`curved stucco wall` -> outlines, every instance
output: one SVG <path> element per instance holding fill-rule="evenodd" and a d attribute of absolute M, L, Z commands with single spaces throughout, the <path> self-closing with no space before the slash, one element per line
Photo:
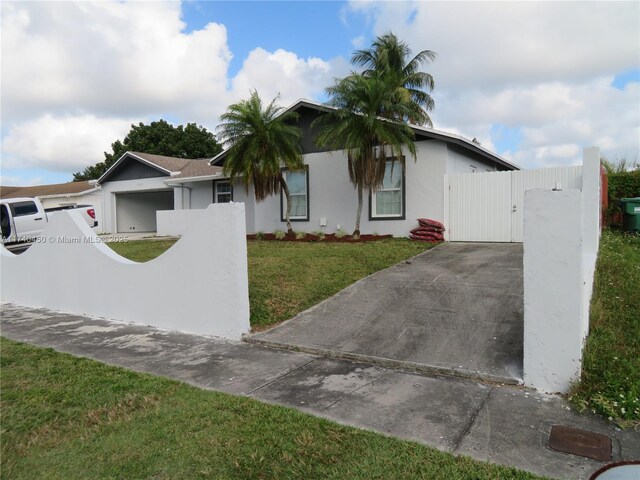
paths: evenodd
<path fill-rule="evenodd" d="M 46 226 L 42 242 L 35 244 L 21 255 L 16 255 L 1 247 L 1 300 L 20 304 L 143 324 L 180 331 L 238 339 L 249 330 L 249 309 L 245 219 L 243 203 L 210 205 L 195 225 L 172 247 L 155 260 L 140 264 L 121 257 L 101 241 L 76 212 L 72 211 L 53 216 Z"/>

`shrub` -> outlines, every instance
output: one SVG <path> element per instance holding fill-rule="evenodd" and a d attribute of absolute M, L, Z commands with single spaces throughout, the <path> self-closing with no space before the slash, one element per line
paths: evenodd
<path fill-rule="evenodd" d="M 313 235 L 318 237 L 320 239 L 318 240 L 323 240 L 325 237 L 325 233 L 322 231 L 316 231 L 312 233 Z"/>
<path fill-rule="evenodd" d="M 301 240 L 305 238 L 306 236 L 306 232 L 296 232 L 295 235 L 296 240 Z"/>
<path fill-rule="evenodd" d="M 621 213 L 621 209 L 619 201 L 621 198 L 640 197 L 640 170 L 634 170 L 634 171 L 610 174 L 608 177 L 608 207 L 606 213 L 607 218 L 609 223 L 617 223 L 614 218 L 617 214 Z"/>
<path fill-rule="evenodd" d="M 337 238 L 343 238 L 346 234 L 342 229 L 338 229 L 337 231 L 336 229 L 335 236 Z"/>
<path fill-rule="evenodd" d="M 282 230 L 276 230 L 274 233 L 274 235 L 275 239 L 280 240 L 284 239 L 285 235 L 285 232 Z"/>
<path fill-rule="evenodd" d="M 258 231 L 257 233 L 256 231 L 255 238 L 258 240 L 263 240 L 265 236 L 264 232 L 260 231 Z"/>

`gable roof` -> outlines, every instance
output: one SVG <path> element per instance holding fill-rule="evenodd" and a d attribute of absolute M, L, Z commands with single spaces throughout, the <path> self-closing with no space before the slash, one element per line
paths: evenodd
<path fill-rule="evenodd" d="M 416 140 L 435 139 L 458 145 L 465 149 L 480 155 L 485 158 L 494 161 L 510 170 L 520 170 L 520 167 L 495 153 L 492 152 L 479 144 L 460 135 L 450 133 L 427 127 L 409 124 L 416 135 Z M 280 115 L 290 112 L 294 112 L 302 108 L 310 108 L 322 112 L 328 112 L 337 110 L 333 107 L 329 106 L 307 99 L 300 99 L 289 107 L 281 112 Z M 228 152 L 228 147 L 209 161 L 212 164 L 220 164 Z"/>
<path fill-rule="evenodd" d="M 92 192 L 98 189 L 94 181 L 80 181 L 76 182 L 71 182 L 56 184 L 21 187 L 0 187 L 0 198 L 33 197 L 60 196 L 65 195 L 72 196 L 76 196 Z"/>
<path fill-rule="evenodd" d="M 98 184 L 104 183 L 110 177 L 118 170 L 127 158 L 132 158 L 161 172 L 173 178 L 195 177 L 199 176 L 214 175 L 222 171 L 222 167 L 213 166 L 209 164 L 209 159 L 192 159 L 172 157 L 146 153 L 142 152 L 125 152 L 98 180 Z"/>

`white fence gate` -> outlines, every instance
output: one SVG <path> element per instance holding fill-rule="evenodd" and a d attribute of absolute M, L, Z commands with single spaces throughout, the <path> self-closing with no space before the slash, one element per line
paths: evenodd
<path fill-rule="evenodd" d="M 582 189 L 582 166 L 547 168 L 532 170 L 445 175 L 445 224 L 447 228 L 447 239 L 451 241 L 506 242 L 523 242 L 523 207 L 525 190 L 536 188 L 552 189 L 558 186 L 563 189 Z"/>

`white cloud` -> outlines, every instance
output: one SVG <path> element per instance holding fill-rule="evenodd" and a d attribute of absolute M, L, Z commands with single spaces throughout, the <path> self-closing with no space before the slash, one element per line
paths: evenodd
<path fill-rule="evenodd" d="M 21 123 L 11 128 L 3 140 L 3 168 L 19 168 L 38 167 L 53 170 L 80 170 L 87 166 L 104 160 L 103 152 L 108 149 L 114 140 L 125 136 L 130 128 L 132 120 L 116 119 L 103 119 L 90 115 L 58 117 L 48 114 L 34 120 Z"/>
<path fill-rule="evenodd" d="M 487 147 L 492 125 L 502 125 L 521 130 L 523 140 L 516 151 L 504 152 L 506 156 L 526 167 L 575 164 L 580 162 L 582 146 L 601 146 L 606 156 L 635 158 L 640 150 L 640 90 L 638 83 L 628 84 L 623 91 L 612 87 L 614 75 L 640 67 L 640 4 L 636 2 L 384 2 L 369 3 L 351 2 L 351 11 L 365 14 L 371 20 L 375 35 L 393 31 L 411 46 L 414 52 L 427 48 L 437 52 L 438 59 L 427 69 L 436 79 L 435 109 L 432 115 L 436 128 L 457 130 L 469 138 L 477 137 Z"/>
<path fill-rule="evenodd" d="M 457 87 L 473 88 L 479 86 L 484 89 L 544 82 L 581 80 L 638 66 L 638 52 L 640 4 L 636 2 L 378 2 L 372 3 L 352 2 L 352 9 L 375 17 L 373 29 L 376 35 L 392 30 L 408 42 L 415 50 L 430 49 L 438 52 L 438 59 L 430 69 L 436 78 L 436 82 L 446 88 Z"/>
<path fill-rule="evenodd" d="M 7 176 L 3 175 L 0 175 L 0 185 L 5 186 L 31 186 L 43 184 L 43 181 L 41 177 L 30 177 L 26 179 L 20 176 L 15 176 L 11 175 Z"/>
<path fill-rule="evenodd" d="M 282 93 L 281 103 L 286 103 L 301 97 L 313 97 L 329 84 L 334 63 L 317 58 L 302 59 L 293 53 L 282 50 L 270 53 L 258 47 L 245 59 L 243 67 L 235 78 L 229 79 L 228 68 L 232 55 L 227 44 L 227 31 L 224 25 L 209 22 L 204 28 L 187 33 L 181 17 L 181 3 L 172 1 L 147 2 L 3 2 L 1 20 L 2 84 L 3 166 L 36 166 L 70 171 L 100 161 L 112 142 L 126 134 L 130 123 L 169 117 L 181 123 L 196 122 L 213 131 L 220 115 L 230 103 L 246 97 L 250 89 L 257 88 L 264 96 Z"/>
<path fill-rule="evenodd" d="M 234 92 L 242 98 L 246 98 L 253 89 L 257 90 L 265 100 L 270 99 L 280 94 L 279 104 L 286 105 L 302 97 L 314 97 L 321 92 L 329 83 L 333 69 L 330 63 L 318 58 L 303 59 L 291 52 L 279 49 L 272 53 L 256 47 L 248 56 L 244 62 L 241 70 L 233 80 L 232 85 Z"/>

